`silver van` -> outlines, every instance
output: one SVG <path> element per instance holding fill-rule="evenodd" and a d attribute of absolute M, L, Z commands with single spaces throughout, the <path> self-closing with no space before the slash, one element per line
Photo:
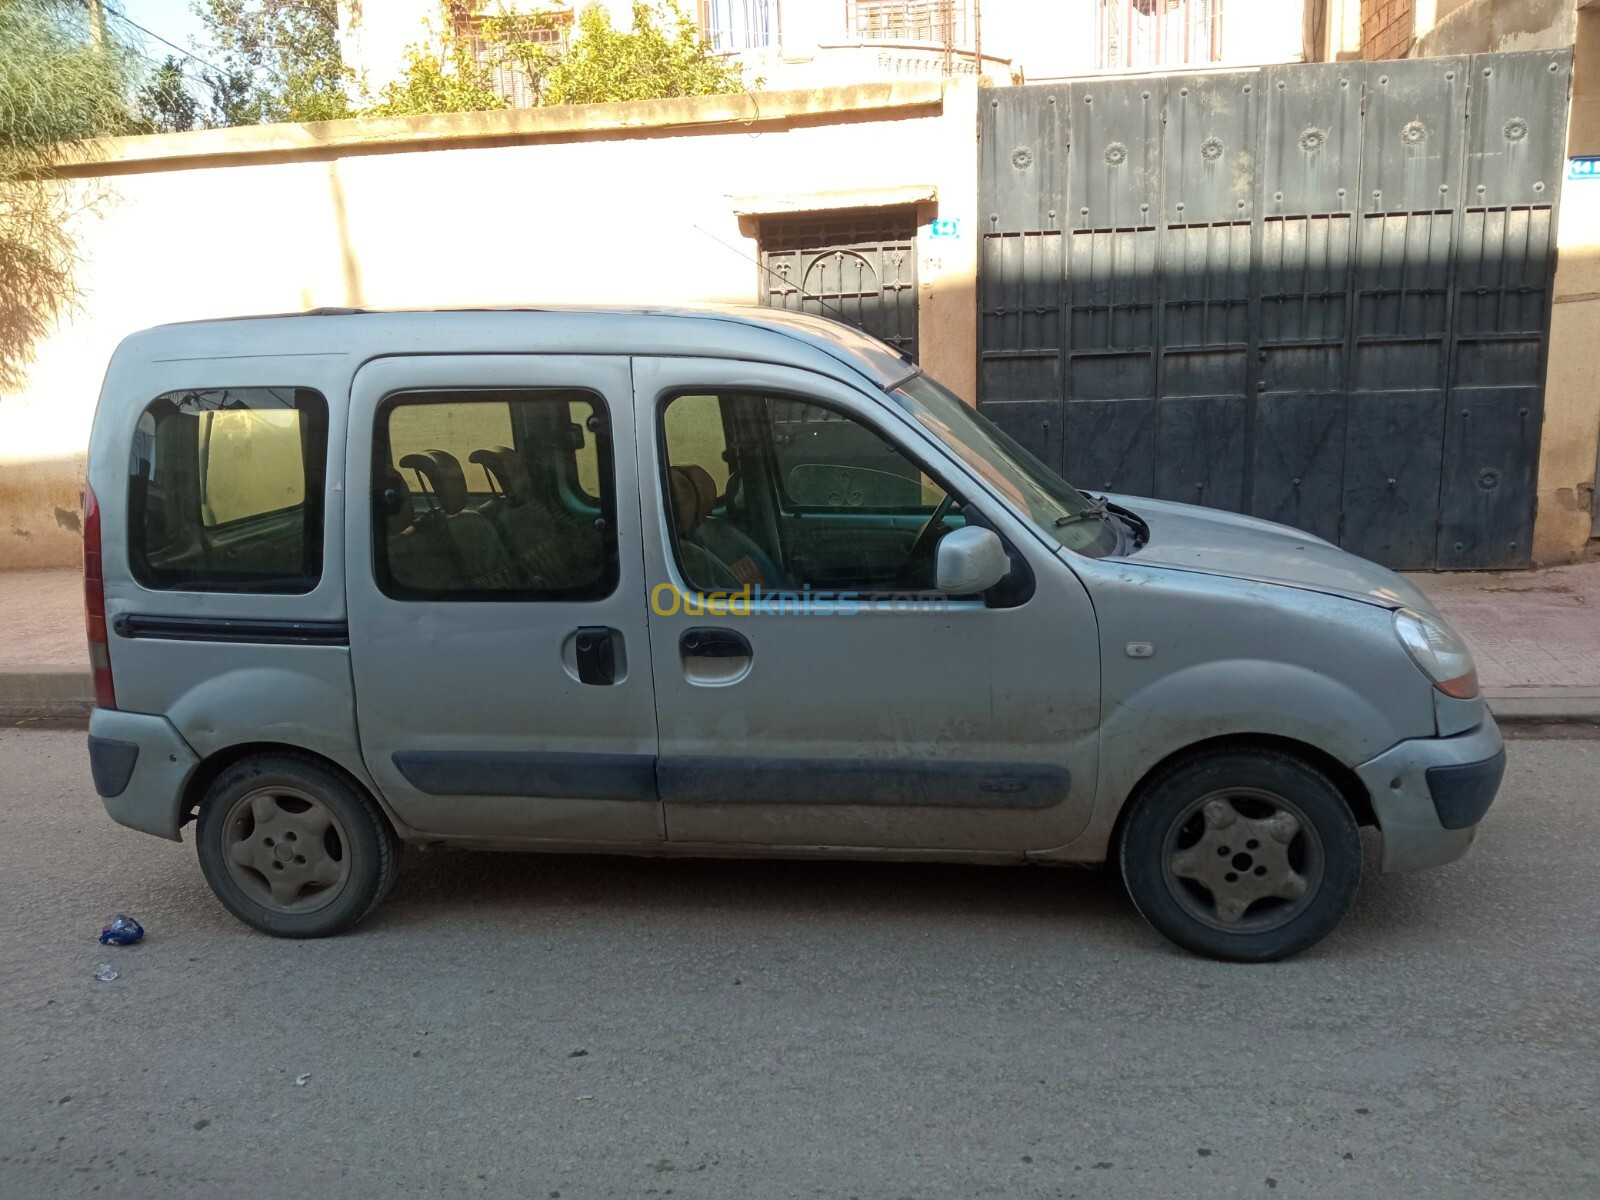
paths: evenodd
<path fill-rule="evenodd" d="M 126 338 L 112 358 L 92 431 L 84 573 L 96 696 L 88 747 L 96 787 L 115 821 L 174 841 L 191 821 L 201 869 L 221 903 L 249 926 L 284 937 L 333 935 L 365 916 L 393 885 L 400 845 L 665 855 L 848 857 L 1117 866 L 1140 913 L 1176 944 L 1219 959 L 1277 960 L 1318 942 L 1349 907 L 1362 869 L 1361 826 L 1381 837 L 1384 870 L 1431 868 L 1464 854 L 1501 781 L 1505 754 L 1466 646 L 1419 592 L 1398 576 L 1303 533 L 1243 516 L 1151 499 L 1083 494 L 897 351 L 846 326 L 798 314 L 758 310 L 323 312 L 158 327 Z"/>

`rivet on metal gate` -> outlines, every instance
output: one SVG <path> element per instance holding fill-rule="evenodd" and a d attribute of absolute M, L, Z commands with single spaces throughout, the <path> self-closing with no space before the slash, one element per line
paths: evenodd
<path fill-rule="evenodd" d="M 1492 468 L 1488 468 L 1480 472 L 1477 482 L 1482 489 L 1489 490 L 1497 486 L 1500 480 L 1500 472 Z"/>
<path fill-rule="evenodd" d="M 1519 141 L 1525 138 L 1528 132 L 1528 122 L 1523 118 L 1517 117 L 1506 121 L 1503 127 L 1504 138 L 1509 141 Z"/>
<path fill-rule="evenodd" d="M 1080 210 L 1080 215 L 1087 217 L 1090 211 L 1088 207 L 1082 207 Z"/>
<path fill-rule="evenodd" d="M 1448 192 L 1449 188 L 1447 184 L 1441 184 L 1439 189 L 1442 194 Z"/>
<path fill-rule="evenodd" d="M 1143 213 L 1147 213 L 1149 210 L 1149 203 L 1142 203 L 1140 206 L 1140 211 Z"/>
<path fill-rule="evenodd" d="M 1492 68 L 1484 68 L 1482 73 L 1484 77 L 1488 77 L 1492 75 Z"/>
<path fill-rule="evenodd" d="M 1558 69 L 1558 65 L 1555 61 L 1549 64 L 1548 70 L 1552 73 L 1556 72 Z"/>
<path fill-rule="evenodd" d="M 1251 85 L 1245 85 L 1243 88 L 1243 92 L 1248 95 L 1252 90 Z"/>
<path fill-rule="evenodd" d="M 1378 200 L 1381 199 L 1381 190 L 1374 190 L 1372 194 L 1374 200 Z"/>
<path fill-rule="evenodd" d="M 1396 483 L 1396 478 L 1390 477 L 1387 481 L 1388 486 L 1393 487 Z"/>
<path fill-rule="evenodd" d="M 1182 202 L 1178 202 L 1176 205 L 1176 210 L 1182 212 L 1185 208 L 1185 204 Z"/>
<path fill-rule="evenodd" d="M 1418 144 L 1425 140 L 1428 135 L 1428 130 L 1422 122 L 1413 120 L 1403 126 L 1400 135 L 1401 141 L 1406 144 Z"/>
<path fill-rule="evenodd" d="M 1212 136 L 1205 139 L 1201 146 L 1201 156 L 1208 161 L 1214 161 L 1222 156 L 1224 144 L 1220 138 Z"/>
<path fill-rule="evenodd" d="M 1459 552 L 1464 549 L 1464 543 L 1458 541 L 1455 544 L 1455 550 Z"/>
<path fill-rule="evenodd" d="M 1148 100 L 1151 94 L 1148 90 L 1144 90 L 1142 94 L 1142 98 Z"/>
<path fill-rule="evenodd" d="M 1388 82 L 1388 76 L 1385 75 L 1380 77 L 1379 81 L 1380 85 L 1386 85 Z"/>
<path fill-rule="evenodd" d="M 1470 417 L 1470 409 L 1464 409 L 1460 411 L 1460 416 L 1464 418 Z"/>
<path fill-rule="evenodd" d="M 1319 150 L 1326 140 L 1326 132 L 1316 127 L 1309 127 L 1300 134 L 1299 143 L 1303 151 L 1312 152 Z"/>
<path fill-rule="evenodd" d="M 1452 71 L 1447 72 L 1445 76 L 1446 80 L 1453 80 L 1455 77 L 1455 73 Z"/>
<path fill-rule="evenodd" d="M 1087 104 L 1092 104 L 1093 97 L 1089 95 L 1086 95 L 1083 101 Z"/>
<path fill-rule="evenodd" d="M 1019 146 L 1012 152 L 1011 159 L 1012 165 L 1019 170 L 1026 169 L 1032 165 L 1034 158 L 1032 150 L 1025 146 Z"/>
<path fill-rule="evenodd" d="M 1480 195 L 1486 191 L 1486 185 L 1480 184 L 1476 186 L 1476 190 Z"/>
<path fill-rule="evenodd" d="M 1103 156 L 1107 163 L 1114 166 L 1121 165 L 1128 157 L 1127 147 L 1122 143 L 1113 141 L 1106 146 Z"/>
<path fill-rule="evenodd" d="M 1524 416 L 1528 415 L 1528 409 L 1525 407 L 1519 407 L 1519 415 Z"/>
<path fill-rule="evenodd" d="M 1277 89 L 1281 91 L 1285 89 L 1286 85 L 1283 80 L 1279 80 L 1276 85 Z"/>
<path fill-rule="evenodd" d="M 1292 485 L 1297 488 L 1301 485 L 1301 480 L 1298 476 L 1292 479 Z"/>
<path fill-rule="evenodd" d="M 1545 186 L 1543 182 L 1536 182 L 1533 186 L 1533 190 L 1537 193 L 1543 191 Z"/>
<path fill-rule="evenodd" d="M 1052 105 L 1056 104 L 1057 100 L 1057 97 L 1052 95 L 1053 96 L 1048 97 L 1048 103 Z"/>
<path fill-rule="evenodd" d="M 1056 218 L 1056 210 L 1052 209 L 1048 211 L 1048 219 L 1053 220 Z"/>
<path fill-rule="evenodd" d="M 998 105 L 998 100 L 991 100 L 991 108 L 998 108 L 999 104 Z"/>
<path fill-rule="evenodd" d="M 989 218 L 992 224 L 997 223 L 998 219 L 998 214 L 991 213 Z"/>
<path fill-rule="evenodd" d="M 1245 201 L 1240 200 L 1236 202 L 1236 207 L 1241 210 L 1245 208 Z"/>
<path fill-rule="evenodd" d="M 1274 197 L 1275 201 L 1281 202 L 1284 197 L 1282 191 L 1274 193 Z"/>
<path fill-rule="evenodd" d="M 1340 79 L 1340 86 L 1347 89 L 1349 80 L 1345 79 Z"/>
<path fill-rule="evenodd" d="M 1188 90 L 1185 86 L 1185 88 L 1180 89 L 1180 95 L 1186 97 L 1188 94 Z"/>
<path fill-rule="evenodd" d="M 1338 188 L 1336 194 L 1341 199 L 1346 196 L 1346 189 L 1342 188 Z"/>

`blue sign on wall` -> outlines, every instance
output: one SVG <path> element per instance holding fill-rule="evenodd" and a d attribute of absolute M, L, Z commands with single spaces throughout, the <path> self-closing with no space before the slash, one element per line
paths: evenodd
<path fill-rule="evenodd" d="M 929 229 L 929 237 L 933 239 L 951 239 L 960 237 L 960 224 L 959 219 L 938 219 L 930 222 Z"/>
<path fill-rule="evenodd" d="M 1567 179 L 1582 179 L 1594 177 L 1600 177 L 1600 156 L 1585 156 L 1568 159 L 1567 174 Z"/>

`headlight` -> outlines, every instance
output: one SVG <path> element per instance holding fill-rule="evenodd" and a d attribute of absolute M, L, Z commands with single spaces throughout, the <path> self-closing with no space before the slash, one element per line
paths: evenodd
<path fill-rule="evenodd" d="M 1452 697 L 1470 699 L 1479 693 L 1479 683 L 1470 650 L 1458 634 L 1443 621 L 1435 617 L 1409 609 L 1400 609 L 1394 615 L 1394 626 L 1397 637 L 1415 663 L 1440 691 Z"/>

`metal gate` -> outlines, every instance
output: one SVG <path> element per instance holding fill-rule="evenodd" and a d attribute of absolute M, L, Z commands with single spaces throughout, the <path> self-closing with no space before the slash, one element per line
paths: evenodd
<path fill-rule="evenodd" d="M 980 110 L 980 408 L 1079 485 L 1203 504 L 1293 524 L 1395 568 L 1525 567 L 1530 561 L 1558 198 L 1563 171 L 1571 50 L 1380 62 L 1273 66 L 1249 72 L 1078 81 L 984 92 Z"/>
<path fill-rule="evenodd" d="M 897 347 L 914 358 L 917 354 L 916 219 L 915 209 L 885 209 L 765 220 L 760 229 L 762 303 L 775 307 L 804 311 L 845 321 Z"/>

